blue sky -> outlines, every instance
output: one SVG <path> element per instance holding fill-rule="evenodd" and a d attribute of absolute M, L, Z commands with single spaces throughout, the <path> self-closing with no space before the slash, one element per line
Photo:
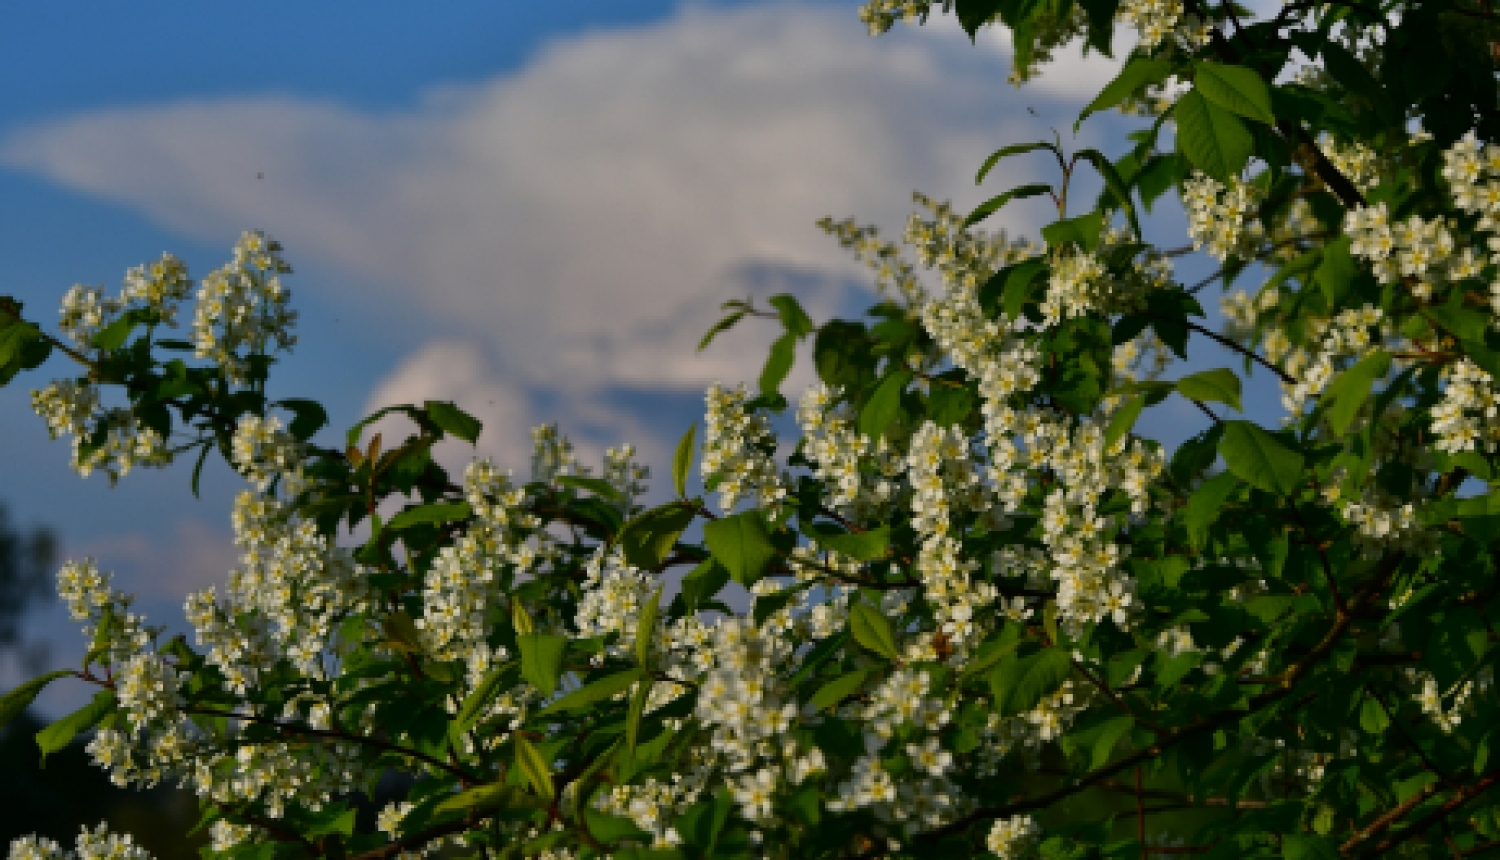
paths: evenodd
<path fill-rule="evenodd" d="M 699 414 L 705 384 L 755 379 L 774 330 L 748 325 L 701 355 L 692 349 L 725 299 L 794 291 L 816 319 L 859 313 L 871 296 L 861 269 L 813 224 L 824 215 L 876 224 L 898 239 L 916 189 L 966 209 L 1007 186 L 1034 180 L 1046 162 L 1018 160 L 975 188 L 975 169 L 997 146 L 1069 131 L 1079 108 L 1113 75 L 1113 62 L 1066 49 L 1048 74 L 1019 90 L 1006 83 L 1010 50 L 996 33 L 972 46 L 951 17 L 869 38 L 852 2 L 555 2 L 534 4 L 452 1 L 437 4 L 175 3 L 30 4 L 9 9 L 0 47 L 0 293 L 18 295 L 33 318 L 50 323 L 61 295 L 77 281 L 117 290 L 125 269 L 172 250 L 199 276 L 223 262 L 241 229 L 262 228 L 286 245 L 301 342 L 279 371 L 279 394 L 323 399 L 340 429 L 381 403 L 453 398 L 486 421 L 481 451 L 524 474 L 531 425 L 558 420 L 591 463 L 608 446 L 631 440 L 663 476 L 676 438 Z M 182 594 L 222 580 L 233 562 L 228 504 L 243 483 L 222 468 L 207 475 L 201 502 L 187 490 L 190 465 L 130 475 L 113 491 L 101 475 L 83 481 L 68 471 L 66 444 L 49 442 L 26 392 L 73 370 L 57 360 L 0 394 L 0 499 L 19 522 L 54 527 L 68 557 L 95 556 L 158 622 L 180 627 Z M 34 619 L 60 667 L 80 658 L 82 641 L 58 605 Z M 1163 406 L 1144 425 L 1173 443 L 1197 428 L 1192 411 Z M 1020 205 L 993 222 L 1033 236 L 1046 210 Z M 1075 146 L 1106 144 L 1126 121 L 1104 116 L 1088 124 Z M 812 377 L 804 362 L 784 389 L 794 396 Z M 42 702 L 54 710 L 82 697 L 59 689 Z M 1169 214 L 1156 227 L 1180 243 L 1181 219 Z M 0 688 L 15 681 L 14 667 L 0 666 Z"/>

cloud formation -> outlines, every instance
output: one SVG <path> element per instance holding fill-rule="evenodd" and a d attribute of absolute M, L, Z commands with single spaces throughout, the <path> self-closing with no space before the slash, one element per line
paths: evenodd
<path fill-rule="evenodd" d="M 774 330 L 755 325 L 698 356 L 693 349 L 725 299 L 794 289 L 815 319 L 859 311 L 868 278 L 814 223 L 820 216 L 855 217 L 898 238 L 916 188 L 967 207 L 1026 177 L 1017 172 L 1041 162 L 1006 164 L 978 190 L 969 178 L 991 149 L 1063 129 L 1113 72 L 1112 62 L 1060 52 L 1057 67 L 1025 89 L 1008 86 L 1009 44 L 996 32 L 973 47 L 951 19 L 870 38 L 849 10 L 772 4 L 731 10 L 691 6 L 648 26 L 595 32 L 550 44 L 520 71 L 476 86 L 440 88 L 409 109 L 385 113 L 291 96 L 258 96 L 122 108 L 66 118 L 21 130 L 0 141 L 0 163 L 121 204 L 187 236 L 220 242 L 253 224 L 282 239 L 292 260 L 313 258 L 348 273 L 341 299 L 372 319 L 430 331 L 434 342 L 378 387 L 369 405 L 472 387 L 499 389 L 501 432 L 525 444 L 515 416 L 532 415 L 538 391 L 561 391 L 563 415 L 596 405 L 604 388 L 657 386 L 700 391 L 707 381 L 753 379 Z M 991 220 L 1024 231 L 1042 211 L 1027 201 Z"/>

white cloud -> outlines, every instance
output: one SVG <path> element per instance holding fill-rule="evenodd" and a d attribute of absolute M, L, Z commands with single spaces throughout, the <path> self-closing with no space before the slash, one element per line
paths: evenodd
<path fill-rule="evenodd" d="M 898 234 L 916 188 L 972 205 L 1020 176 L 998 176 L 976 190 L 969 179 L 987 152 L 1004 143 L 1050 135 L 1047 122 L 1066 129 L 1077 106 L 1109 76 L 1111 64 L 1068 56 L 1034 87 L 1017 90 L 1005 83 L 1010 51 L 998 35 L 973 48 L 951 19 L 870 39 L 849 11 L 774 4 L 733 10 L 692 7 L 652 26 L 596 32 L 551 44 L 520 72 L 472 87 L 438 89 L 409 110 L 381 113 L 294 97 L 250 97 L 115 109 L 46 123 L 13 134 L 0 145 L 3 163 L 139 210 L 157 222 L 197 238 L 226 241 L 244 226 L 263 225 L 287 244 L 292 260 L 315 258 L 348 271 L 370 313 L 489 343 L 506 373 L 526 384 L 589 388 L 612 384 L 700 385 L 714 378 L 753 378 L 742 362 L 765 348 L 766 330 L 699 357 L 691 347 L 716 316 L 719 301 L 745 291 L 738 274 L 748 263 L 789 266 L 827 276 L 810 300 L 815 314 L 832 314 L 851 298 L 838 279 L 858 272 L 839 248 L 812 225 L 820 215 L 854 216 Z M 1021 206 L 996 221 L 1016 226 L 1041 211 Z"/>

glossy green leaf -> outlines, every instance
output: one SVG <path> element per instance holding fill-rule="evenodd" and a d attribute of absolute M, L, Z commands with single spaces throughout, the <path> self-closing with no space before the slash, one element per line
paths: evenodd
<path fill-rule="evenodd" d="M 901 412 L 901 396 L 912 377 L 909 370 L 897 369 L 886 374 L 859 412 L 858 427 L 860 432 L 873 440 L 883 434 Z"/>
<path fill-rule="evenodd" d="M 530 798 L 514 786 L 495 783 L 469 788 L 437 804 L 434 808 L 435 814 L 444 815 L 492 808 L 527 807 L 534 808 L 542 804 L 537 798 Z"/>
<path fill-rule="evenodd" d="M 635 655 L 639 664 L 643 667 L 647 664 L 655 632 L 657 616 L 664 586 L 659 586 L 643 608 L 637 621 L 635 635 Z"/>
<path fill-rule="evenodd" d="M 850 609 L 850 630 L 855 640 L 865 648 L 890 660 L 899 659 L 900 653 L 889 621 L 879 609 L 867 603 L 853 603 Z"/>
<path fill-rule="evenodd" d="M 424 406 L 428 416 L 437 426 L 447 433 L 475 445 L 482 429 L 481 422 L 461 409 L 451 402 L 430 400 L 425 402 Z"/>
<path fill-rule="evenodd" d="M 773 296 L 768 301 L 778 312 L 786 332 L 795 336 L 799 339 L 813 332 L 815 327 L 811 319 L 804 311 L 795 297 L 786 293 Z"/>
<path fill-rule="evenodd" d="M 1091 148 L 1078 151 L 1077 156 L 1091 164 L 1101 175 L 1107 188 L 1119 202 L 1135 237 L 1143 236 L 1135 205 L 1129 189 L 1114 164 L 1107 159 L 1100 151 Z"/>
<path fill-rule="evenodd" d="M 1206 99 L 1202 94 L 1195 90 L 1182 95 L 1173 107 L 1173 115 L 1177 122 L 1177 144 L 1183 155 L 1197 168 L 1222 183 L 1226 183 L 1241 172 L 1253 151 L 1253 137 L 1236 115 Z"/>
<path fill-rule="evenodd" d="M 1038 141 L 1029 143 L 1008 145 L 997 150 L 987 157 L 976 175 L 975 184 L 981 184 L 989 172 L 1000 160 L 1014 155 L 1023 154 L 1043 149 L 1050 150 L 1056 152 L 1056 148 L 1053 143 L 1045 141 Z"/>
<path fill-rule="evenodd" d="M 1218 368 L 1193 374 L 1180 378 L 1176 384 L 1177 390 L 1186 397 L 1200 401 L 1224 403 L 1239 411 L 1243 411 L 1241 403 L 1241 380 L 1233 371 L 1226 368 Z"/>
<path fill-rule="evenodd" d="M 96 694 L 88 704 L 48 726 L 36 734 L 36 741 L 41 751 L 43 765 L 47 756 L 64 748 L 79 734 L 92 728 L 109 714 L 115 711 L 117 707 L 114 691 L 104 690 Z"/>
<path fill-rule="evenodd" d="M 1050 193 L 1052 189 L 1050 185 L 1043 183 L 1033 183 L 1014 188 L 993 197 L 976 207 L 964 220 L 961 227 L 966 229 L 985 219 L 1012 200 L 1025 199 Z"/>
<path fill-rule="evenodd" d="M 421 505 L 405 509 L 395 515 L 384 527 L 388 529 L 399 531 L 421 524 L 439 524 L 469 519 L 473 514 L 472 509 L 468 502 L 447 502 Z"/>
<path fill-rule="evenodd" d="M 491 667 L 476 687 L 463 699 L 453 721 L 453 725 L 457 732 L 461 733 L 469 730 L 484 710 L 507 684 L 507 678 L 516 668 L 518 661 L 512 660 Z"/>
<path fill-rule="evenodd" d="M 872 670 L 860 669 L 845 674 L 828 682 L 819 688 L 808 702 L 809 706 L 818 711 L 831 709 L 862 689 L 868 677 L 872 674 Z"/>
<path fill-rule="evenodd" d="M 516 764 L 539 795 L 549 799 L 554 798 L 556 794 L 550 766 L 543 758 L 535 746 L 530 743 L 522 733 L 513 734 L 516 756 Z"/>
<path fill-rule="evenodd" d="M 28 681 L 8 691 L 0 699 L 0 729 L 2 729 L 28 709 L 37 696 L 53 681 L 63 677 L 77 675 L 72 670 L 58 670 Z"/>
<path fill-rule="evenodd" d="M 1028 712 L 1037 706 L 1043 698 L 1059 689 L 1072 670 L 1071 659 L 1067 650 L 1053 646 L 1018 660 L 1002 660 L 990 677 L 999 710 L 1003 715 L 1013 715 Z"/>
<path fill-rule="evenodd" d="M 695 611 L 716 595 L 731 578 L 728 569 L 713 557 L 700 563 L 683 578 L 680 592 L 689 611 Z"/>
<path fill-rule="evenodd" d="M 788 333 L 774 341 L 759 379 L 759 390 L 762 395 L 768 397 L 778 396 L 780 386 L 790 372 L 795 360 L 795 351 L 798 337 L 794 334 Z"/>
<path fill-rule="evenodd" d="M 1147 87 L 1162 83 L 1171 74 L 1171 65 L 1168 61 L 1136 56 L 1127 63 L 1120 72 L 1084 109 L 1079 116 L 1075 128 L 1091 114 L 1116 107 L 1133 94 Z"/>
<path fill-rule="evenodd" d="M 704 527 L 704 540 L 713 557 L 723 565 L 735 581 L 747 587 L 751 586 L 763 576 L 765 569 L 777 555 L 762 514 L 757 510 L 749 510 L 706 523 Z"/>
<path fill-rule="evenodd" d="M 681 503 L 672 503 L 642 512 L 622 526 L 616 540 L 629 564 L 643 570 L 654 570 L 663 563 L 681 535 L 696 516 L 696 511 L 692 506 Z"/>
<path fill-rule="evenodd" d="M 1246 67 L 1212 62 L 1199 62 L 1194 69 L 1194 86 L 1207 100 L 1221 108 L 1247 118 L 1269 125 L 1275 124 L 1269 92 L 1265 82 L 1258 73 Z"/>
<path fill-rule="evenodd" d="M 549 697 L 556 691 L 562 672 L 562 665 L 567 642 L 566 636 L 532 632 L 519 635 L 516 640 L 521 653 L 522 677 L 541 692 L 544 697 Z"/>
<path fill-rule="evenodd" d="M 613 697 L 628 690 L 638 681 L 646 677 L 646 672 L 638 667 L 602 678 L 563 696 L 537 713 L 539 717 L 567 711 L 577 711 Z"/>
<path fill-rule="evenodd" d="M 1330 426 L 1336 434 L 1342 436 L 1348 431 L 1364 403 L 1368 400 L 1374 383 L 1386 375 L 1391 365 L 1392 357 L 1389 352 L 1379 351 L 1369 355 L 1338 375 L 1328 386 L 1320 399 L 1320 404 L 1326 411 L 1326 416 Z"/>
<path fill-rule="evenodd" d="M 562 486 L 586 491 L 612 502 L 619 502 L 622 498 L 618 489 L 608 481 L 598 478 L 574 475 L 560 475 L 555 478 L 556 483 Z"/>
<path fill-rule="evenodd" d="M 1105 449 L 1110 449 L 1131 430 L 1147 403 L 1147 395 L 1142 394 L 1126 400 L 1111 416 L 1105 432 Z"/>
<path fill-rule="evenodd" d="M 1291 496 L 1298 488 L 1303 479 L 1304 456 L 1289 448 L 1279 439 L 1252 422 L 1240 420 L 1224 421 L 1224 434 L 1217 447 L 1230 471 L 1254 487 L 1283 496 Z"/>
<path fill-rule="evenodd" d="M 749 312 L 741 310 L 729 314 L 716 323 L 709 330 L 700 341 L 697 347 L 698 352 L 703 351 L 713 340 L 719 334 L 733 327 Z"/>
<path fill-rule="evenodd" d="M 831 530 L 809 529 L 808 536 L 816 541 L 820 548 L 831 550 L 857 561 L 868 562 L 885 558 L 888 553 L 890 541 L 890 526 L 882 525 L 875 528 L 860 532 L 836 532 Z"/>
<path fill-rule="evenodd" d="M 674 488 L 679 498 L 684 498 L 686 494 L 686 486 L 694 455 L 696 439 L 696 422 L 694 422 L 679 440 L 674 454 L 673 465 L 673 474 Z"/>

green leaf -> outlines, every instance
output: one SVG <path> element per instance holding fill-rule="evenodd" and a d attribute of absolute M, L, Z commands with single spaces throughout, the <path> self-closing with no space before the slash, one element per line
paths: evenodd
<path fill-rule="evenodd" d="M 1342 856 L 1337 840 L 1327 837 L 1307 834 L 1289 833 L 1282 836 L 1282 857 L 1286 860 L 1339 860 Z"/>
<path fill-rule="evenodd" d="M 626 523 L 619 532 L 616 539 L 629 565 L 646 570 L 654 570 L 662 564 L 678 539 L 695 517 L 696 513 L 693 507 L 680 503 L 670 503 L 644 512 Z"/>
<path fill-rule="evenodd" d="M 1018 649 L 1021 644 L 1021 624 L 1009 623 L 1003 627 L 999 636 L 981 644 L 973 656 L 965 665 L 962 671 L 963 676 L 972 676 L 984 673 L 1002 659 Z"/>
<path fill-rule="evenodd" d="M 722 588 L 730 580 L 730 574 L 727 568 L 717 560 L 711 557 L 698 565 L 682 579 L 680 595 L 690 612 L 698 610 Z"/>
<path fill-rule="evenodd" d="M 1258 73 L 1246 67 L 1209 62 L 1201 62 L 1195 65 L 1194 88 L 1213 104 L 1239 115 L 1269 125 L 1274 125 L 1275 117 L 1272 111 L 1269 91 L 1265 82 Z"/>
<path fill-rule="evenodd" d="M 542 693 L 543 697 L 550 697 L 555 691 L 562 673 L 563 658 L 567 642 L 566 636 L 533 632 L 519 635 L 517 641 L 521 654 L 521 669 L 523 678 Z"/>
<path fill-rule="evenodd" d="M 1137 56 L 1132 58 L 1121 71 L 1095 98 L 1080 114 L 1075 125 L 1075 131 L 1090 114 L 1116 107 L 1131 95 L 1146 87 L 1163 82 L 1171 73 L 1171 64 L 1166 61 Z"/>
<path fill-rule="evenodd" d="M 636 626 L 634 647 L 637 661 L 643 667 L 647 664 L 655 630 L 656 620 L 664 586 L 659 586 L 642 611 Z"/>
<path fill-rule="evenodd" d="M 779 388 L 789 373 L 795 361 L 796 335 L 790 332 L 783 335 L 773 343 L 759 380 L 760 393 L 767 397 L 779 397 Z"/>
<path fill-rule="evenodd" d="M 682 498 L 686 496 L 686 483 L 694 455 L 696 436 L 696 422 L 694 422 L 680 439 L 675 452 L 673 462 L 673 475 L 674 487 L 678 496 Z"/>
<path fill-rule="evenodd" d="M 1012 200 L 1029 198 L 1052 192 L 1051 186 L 1044 183 L 1034 183 L 1013 188 L 986 201 L 974 209 L 962 222 L 961 229 L 966 229 L 988 217 Z"/>
<path fill-rule="evenodd" d="M 442 801 L 435 806 L 433 811 L 439 815 L 443 815 L 497 807 L 528 807 L 535 808 L 542 805 L 539 800 L 529 798 L 514 786 L 495 783 L 470 788 Z"/>
<path fill-rule="evenodd" d="M 1034 142 L 1005 146 L 991 154 L 985 161 L 976 175 L 975 184 L 978 185 L 982 183 L 990 170 L 1002 159 L 1014 155 L 1027 153 L 1042 149 L 1047 149 L 1056 152 L 1056 148 L 1053 143 L 1045 141 Z"/>
<path fill-rule="evenodd" d="M 1243 411 L 1241 404 L 1241 380 L 1233 371 L 1226 368 L 1219 368 L 1189 375 L 1176 381 L 1177 390 L 1186 397 L 1196 400 L 1225 403 L 1238 411 Z"/>
<path fill-rule="evenodd" d="M 1143 236 L 1135 207 L 1128 187 L 1115 166 L 1099 151 L 1091 148 L 1079 151 L 1077 155 L 1088 162 L 1098 170 L 1105 182 L 1107 188 L 1119 202 L 1136 237 Z"/>
<path fill-rule="evenodd" d="M 1351 287 L 1362 270 L 1350 253 L 1352 242 L 1349 236 L 1341 236 L 1329 242 L 1323 249 L 1316 249 L 1316 255 L 1310 259 L 1317 263 L 1313 276 L 1331 306 L 1338 304 Z M 1293 268 L 1303 257 L 1299 257 L 1281 271 L 1285 272 Z M 1304 257 L 1315 252 L 1304 252 Z M 1288 272 L 1288 278 L 1297 272 Z"/>
<path fill-rule="evenodd" d="M 474 724 L 484 710 L 505 685 L 506 676 L 517 667 L 517 661 L 511 660 L 491 668 L 477 686 L 462 701 L 452 724 L 453 730 L 459 734 L 468 731 Z"/>
<path fill-rule="evenodd" d="M 879 609 L 867 603 L 860 602 L 853 605 L 850 610 L 850 627 L 852 635 L 859 644 L 871 651 L 892 660 L 899 659 L 900 654 L 889 621 Z"/>
<path fill-rule="evenodd" d="M 1390 723 L 1389 717 L 1385 709 L 1374 696 L 1368 696 L 1362 701 L 1360 716 L 1360 726 L 1366 732 L 1373 735 L 1380 735 L 1389 727 Z"/>
<path fill-rule="evenodd" d="M 1142 394 L 1125 401 L 1112 415 L 1106 430 L 1104 446 L 1106 450 L 1110 449 L 1124 436 L 1131 430 L 1147 403 L 1147 395 Z"/>
<path fill-rule="evenodd" d="M 711 554 L 726 568 L 733 579 L 748 588 L 761 578 L 766 567 L 777 555 L 762 514 L 754 509 L 706 523 L 704 527 L 704 540 Z"/>
<path fill-rule="evenodd" d="M 733 327 L 749 312 L 745 310 L 739 310 L 728 315 L 711 327 L 701 340 L 697 347 L 698 352 L 703 351 L 717 335 Z"/>
<path fill-rule="evenodd" d="M 1226 183 L 1241 172 L 1253 151 L 1253 137 L 1240 119 L 1232 113 L 1210 102 L 1196 89 L 1181 96 L 1173 108 L 1173 115 L 1177 122 L 1177 141 L 1180 151 L 1193 165 L 1221 183 Z"/>
<path fill-rule="evenodd" d="M 1019 264 L 1012 269 L 1006 278 L 1003 291 L 1003 296 L 1005 315 L 1014 320 L 1021 316 L 1027 300 L 1030 296 L 1032 283 L 1041 275 L 1047 271 L 1047 264 L 1041 260 L 1033 259 Z"/>
<path fill-rule="evenodd" d="M 815 326 L 793 295 L 783 293 L 772 297 L 768 300 L 771 305 L 777 309 L 786 332 L 795 336 L 799 339 L 815 331 Z"/>
<path fill-rule="evenodd" d="M 320 429 L 328 423 L 328 416 L 323 406 L 316 401 L 299 398 L 280 400 L 273 404 L 290 409 L 295 416 L 288 428 L 290 433 L 296 438 L 303 441 L 310 439 Z"/>
<path fill-rule="evenodd" d="M 34 323 L 24 322 L 9 326 L 0 331 L 0 368 L 6 367 L 22 351 L 23 347 L 41 337 L 41 331 Z"/>
<path fill-rule="evenodd" d="M 571 475 L 559 475 L 554 480 L 561 486 L 587 491 L 595 495 L 612 502 L 618 502 L 622 500 L 619 490 L 615 486 L 603 479 L 585 476 Z"/>
<path fill-rule="evenodd" d="M 93 335 L 90 342 L 96 348 L 106 351 L 118 350 L 125 343 L 134 329 L 141 321 L 137 315 L 127 313 Z"/>
<path fill-rule="evenodd" d="M 1096 211 L 1072 218 L 1059 220 L 1042 228 L 1041 233 L 1050 246 L 1056 247 L 1072 243 L 1077 245 L 1085 250 L 1092 251 L 1097 245 L 1104 226 L 1104 220 L 1102 214 Z"/>
<path fill-rule="evenodd" d="M 1078 738 L 1090 745 L 1090 770 L 1097 770 L 1108 763 L 1112 750 L 1121 738 L 1125 736 L 1134 725 L 1134 718 L 1126 713 L 1112 718 L 1089 730 L 1086 738 Z"/>
<path fill-rule="evenodd" d="M 465 412 L 451 402 L 429 400 L 424 404 L 428 417 L 440 428 L 450 434 L 473 444 L 476 443 L 482 428 L 481 422 Z"/>
<path fill-rule="evenodd" d="M 896 369 L 886 374 L 860 411 L 857 422 L 859 432 L 873 440 L 883 435 L 886 429 L 900 414 L 902 395 L 913 374 L 903 369 Z"/>
<path fill-rule="evenodd" d="M 583 709 L 619 694 L 627 690 L 638 681 L 646 677 L 646 672 L 638 667 L 600 679 L 566 695 L 536 713 L 538 717 L 545 716 L 565 711 L 574 711 Z"/>
<path fill-rule="evenodd" d="M 79 734 L 92 728 L 101 720 L 116 709 L 115 693 L 106 689 L 96 694 L 89 704 L 67 716 L 53 723 L 36 734 L 36 741 L 41 751 L 43 766 L 48 755 L 63 749 Z"/>
<path fill-rule="evenodd" d="M 1003 661 L 990 679 L 1000 713 L 1007 716 L 1028 712 L 1037 706 L 1045 696 L 1056 691 L 1072 671 L 1070 654 L 1062 648 L 1051 647 L 1019 660 Z"/>
<path fill-rule="evenodd" d="M 78 674 L 70 670 L 58 670 L 28 681 L 7 692 L 0 700 L 0 729 L 2 729 L 26 710 L 45 687 L 53 681 L 66 676 L 74 676 Z"/>
<path fill-rule="evenodd" d="M 467 502 L 425 504 L 405 509 L 397 514 L 386 524 L 385 528 L 399 531 L 419 524 L 438 524 L 469 519 L 472 515 L 472 509 Z"/>
<path fill-rule="evenodd" d="M 831 550 L 858 561 L 867 562 L 885 558 L 888 552 L 890 540 L 890 528 L 887 524 L 861 532 L 843 532 L 825 531 L 821 529 L 808 529 L 809 537 L 813 538 L 821 548 Z"/>
<path fill-rule="evenodd" d="M 652 685 L 651 679 L 647 678 L 635 687 L 628 706 L 625 730 L 624 760 L 633 768 L 639 736 L 639 728 L 650 693 Z"/>
<path fill-rule="evenodd" d="M 548 799 L 555 797 L 556 793 L 549 766 L 536 748 L 520 733 L 513 734 L 516 752 L 516 764 L 539 795 Z"/>
<path fill-rule="evenodd" d="M 809 707 L 819 711 L 833 708 L 846 699 L 860 690 L 873 670 L 861 669 L 850 672 L 832 680 L 820 687 L 808 702 Z"/>
<path fill-rule="evenodd" d="M 1332 429 L 1340 436 L 1345 434 L 1369 396 L 1374 382 L 1385 376 L 1390 367 L 1392 358 L 1389 352 L 1380 351 L 1370 354 L 1342 373 L 1328 386 L 1320 400 L 1320 409 L 1327 409 L 1327 418 Z"/>
<path fill-rule="evenodd" d="M 1240 420 L 1224 421 L 1225 430 L 1218 449 L 1230 471 L 1257 488 L 1284 496 L 1291 496 L 1299 488 L 1304 468 L 1304 456 L 1289 448 L 1273 435 L 1252 422 Z"/>

